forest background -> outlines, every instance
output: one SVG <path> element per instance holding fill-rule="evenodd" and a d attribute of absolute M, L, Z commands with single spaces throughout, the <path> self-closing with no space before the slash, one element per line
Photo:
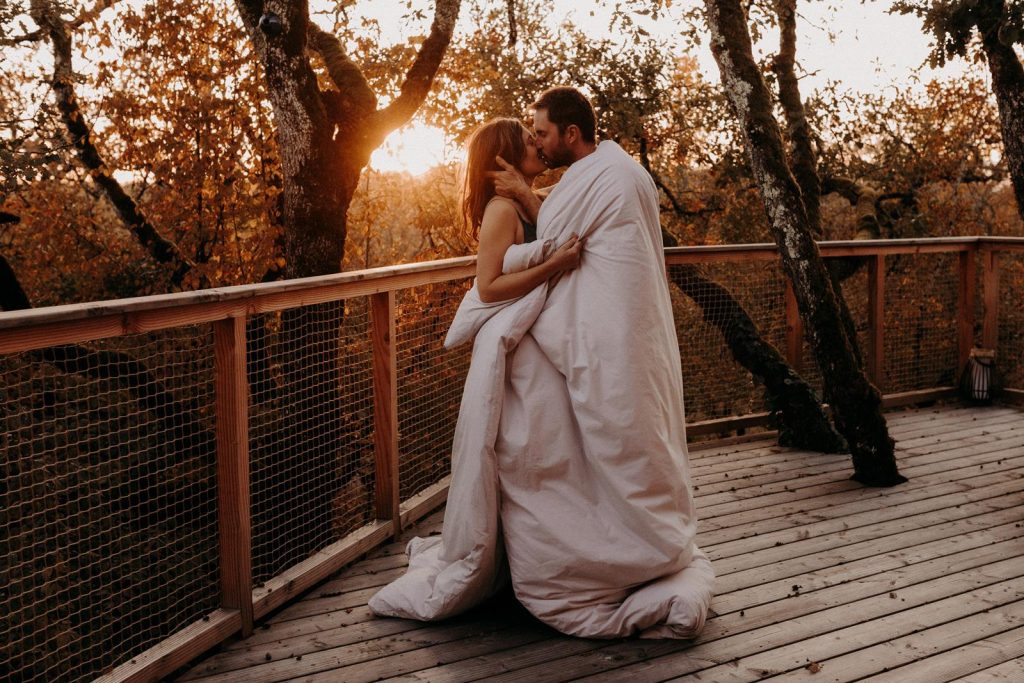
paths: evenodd
<path fill-rule="evenodd" d="M 314 28 L 306 30 L 305 2 L 273 0 L 95 0 L 84 5 L 53 0 L 0 0 L 0 309 L 11 310 L 259 282 L 470 254 L 477 248 L 459 229 L 457 155 L 418 174 L 388 168 L 374 153 L 402 126 L 438 129 L 457 147 L 474 127 L 493 116 L 526 116 L 536 95 L 553 84 L 578 85 L 596 104 L 601 137 L 616 140 L 649 170 L 660 190 L 665 241 L 686 245 L 769 242 L 780 232 L 767 220 L 762 181 L 750 169 L 745 135 L 707 57 L 707 22 L 700 3 L 665 0 L 608 0 L 564 16 L 565 3 L 534 0 L 343 0 L 308 4 Z M 213 610 L 219 603 L 213 345 L 208 324 L 42 349 L 0 358 L 1 527 L 10 582 L 0 605 L 1 658 L 22 678 L 90 680 Z M 778 36 L 815 32 L 826 46 L 845 7 L 817 1 L 744 1 L 760 67 L 798 173 L 808 232 L 825 239 L 1024 235 L 1017 201 L 1024 196 L 1024 131 L 1024 119 L 1019 47 L 1024 31 L 1024 2 L 996 0 L 906 0 L 870 4 L 904 13 L 899 26 L 914 26 L 913 41 L 877 22 L 873 42 L 931 44 L 930 64 L 877 75 L 872 86 L 847 77 L 850 62 L 873 74 L 875 59 L 854 49 L 806 58 Z M 254 580 L 264 582 L 375 518 L 374 392 L 366 297 L 251 315 L 245 320 Z M 670 270 L 691 422 L 772 410 L 782 415 L 779 439 L 823 451 L 842 448 L 818 398 L 768 342 L 783 340 L 785 283 L 778 263 L 721 265 L 711 272 L 683 264 Z M 469 353 L 440 351 L 440 341 L 467 281 L 400 291 L 395 305 L 401 500 L 445 480 Z M 890 258 L 886 262 L 887 392 L 950 386 L 956 382 L 956 261 Z M 856 258 L 842 278 L 857 329 L 839 334 L 850 341 L 866 332 L 867 270 Z M 851 386 L 814 375 L 817 361 L 801 369 L 815 389 Z M 1024 270 L 1015 260 L 1001 280 L 1020 292 Z M 411 165 L 421 151 L 412 141 L 392 156 Z M 994 62 L 1016 65 L 1002 81 L 991 77 Z M 783 96 L 799 80 L 798 106 Z M 1002 315 L 1019 321 L 1019 306 L 1004 306 Z M 880 484 L 903 481 L 893 467 Z M 738 7 L 735 2 L 708 0 L 707 7 Z"/>
<path fill-rule="evenodd" d="M 3 58 L 0 62 L 0 210 L 21 220 L 0 225 L 0 251 L 34 307 L 262 281 L 285 276 L 281 164 L 266 82 L 236 9 L 222 0 L 187 0 L 180 2 L 102 2 L 73 31 L 74 86 L 81 119 L 90 128 L 100 164 L 92 169 L 77 156 L 54 104 L 51 48 L 43 41 L 18 40 L 36 28 L 19 3 L 3 2 Z M 593 12 L 553 17 L 549 2 L 466 2 L 430 94 L 416 115 L 416 123 L 439 129 L 456 147 L 475 126 L 493 116 L 528 116 L 528 104 L 549 84 L 581 86 L 598 106 L 601 136 L 616 140 L 646 165 L 661 187 L 664 228 L 683 245 L 770 241 L 763 205 L 749 170 L 737 125 L 718 84 L 699 63 L 704 28 L 695 8 L 667 3 L 595 3 Z M 804 91 L 823 188 L 825 238 L 1023 234 L 1002 152 L 998 114 L 984 65 L 970 57 L 949 69 L 890 73 L 891 85 L 861 92 L 829 77 L 830 64 L 799 63 L 798 73 L 821 85 Z M 475 245 L 461 233 L 457 205 L 458 159 L 449 154 L 447 161 L 418 174 L 367 168 L 360 174 L 342 235 L 344 270 L 475 253 Z M 312 20 L 338 36 L 377 93 L 395 93 L 429 29 L 433 8 L 424 2 L 373 3 L 346 1 L 311 5 Z M 95 181 L 102 174 L 117 180 L 158 235 L 174 245 L 191 266 L 183 277 L 173 261 L 158 262 Z M 774 88 L 771 4 L 752 4 L 750 11 L 765 76 Z M 799 30 L 828 35 L 832 28 L 804 23 Z M 870 72 L 870 57 L 847 53 L 841 60 L 861 60 Z M 415 140 L 403 152 L 416 157 Z"/>

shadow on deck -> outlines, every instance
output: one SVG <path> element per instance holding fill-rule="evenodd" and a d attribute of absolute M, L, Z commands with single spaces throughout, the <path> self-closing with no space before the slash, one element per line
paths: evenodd
<path fill-rule="evenodd" d="M 891 489 L 865 489 L 850 481 L 848 456 L 799 452 L 762 440 L 690 451 L 700 522 L 698 541 L 712 559 L 719 577 L 712 617 L 697 642 L 628 640 L 598 641 L 564 637 L 536 621 L 507 593 L 458 618 L 435 624 L 372 617 L 365 603 L 377 589 L 405 571 L 404 542 L 384 546 L 265 621 L 251 638 L 228 643 L 178 680 L 229 681 L 447 681 L 500 680 L 540 682 L 579 679 L 645 681 L 679 680 L 732 681 L 795 679 L 814 681 L 890 680 L 901 681 L 1024 681 L 1024 415 L 1017 409 L 953 406 L 889 414 L 891 432 L 898 442 L 900 466 L 910 483 Z M 439 533 L 442 513 L 435 513 L 405 535 Z"/>

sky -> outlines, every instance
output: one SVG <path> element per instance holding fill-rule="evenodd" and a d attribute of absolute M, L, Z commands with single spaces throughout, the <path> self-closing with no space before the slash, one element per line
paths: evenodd
<path fill-rule="evenodd" d="M 833 2 L 799 2 L 797 61 L 807 74 L 800 84 L 805 97 L 831 80 L 840 82 L 847 88 L 858 91 L 883 91 L 898 82 L 908 88 L 910 72 L 919 69 L 923 81 L 957 75 L 966 69 L 964 62 L 955 61 L 938 70 L 927 68 L 928 38 L 921 29 L 921 20 L 915 17 L 889 14 L 887 10 L 891 3 L 886 0 L 849 0 Z M 432 165 L 458 157 L 458 151 L 450 147 L 438 132 L 417 122 L 393 135 L 373 156 L 372 165 L 379 170 L 407 170 L 414 174 L 423 172 Z M 608 28 L 608 12 L 593 12 L 588 3 L 577 0 L 552 0 L 551 22 L 558 24 L 568 16 L 577 24 L 591 27 L 595 35 L 606 33 Z M 699 0 L 676 0 L 666 17 L 657 22 L 648 22 L 643 26 L 656 35 L 671 39 L 678 38 L 680 23 L 673 19 L 681 10 Z M 388 26 L 396 40 L 403 38 L 401 24 L 393 20 L 395 13 L 401 14 L 404 3 L 399 0 L 376 0 L 370 10 Z M 719 82 L 719 72 L 705 40 L 694 52 L 706 77 L 713 82 Z M 774 51 L 778 45 L 777 35 L 766 35 L 758 46 L 764 52 Z"/>

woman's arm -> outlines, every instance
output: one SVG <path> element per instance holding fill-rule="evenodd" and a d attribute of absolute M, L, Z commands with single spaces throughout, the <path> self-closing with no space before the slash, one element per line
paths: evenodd
<path fill-rule="evenodd" d="M 514 242 L 519 219 L 516 209 L 509 201 L 495 201 L 490 203 L 485 211 L 480 231 L 480 243 L 477 261 L 477 289 L 483 303 L 493 303 L 523 296 L 558 273 L 576 268 L 579 264 L 583 243 L 574 235 L 564 244 L 557 248 L 545 262 L 531 268 L 514 273 L 504 274 L 502 268 L 505 252 Z"/>

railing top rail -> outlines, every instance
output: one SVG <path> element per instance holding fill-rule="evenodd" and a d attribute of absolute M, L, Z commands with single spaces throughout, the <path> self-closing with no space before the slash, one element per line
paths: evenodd
<path fill-rule="evenodd" d="M 214 288 L 197 291 L 48 307 L 22 311 L 0 312 L 0 339 L 15 332 L 79 321 L 92 321 L 93 330 L 85 333 L 88 338 L 93 338 L 210 321 L 240 315 L 270 311 L 469 277 L 475 273 L 475 256 L 391 266 L 292 280 Z M 960 251 L 978 247 L 1024 249 L 1024 238 L 1004 237 L 956 237 L 895 240 L 855 240 L 820 242 L 819 247 L 824 255 L 866 255 L 878 253 L 913 253 L 931 251 Z M 755 258 L 772 258 L 776 247 L 770 243 L 673 247 L 664 249 L 667 259 L 673 263 L 733 260 L 744 255 Z M 25 347 L 23 342 L 0 343 L 0 352 L 10 352 L 9 346 Z"/>

